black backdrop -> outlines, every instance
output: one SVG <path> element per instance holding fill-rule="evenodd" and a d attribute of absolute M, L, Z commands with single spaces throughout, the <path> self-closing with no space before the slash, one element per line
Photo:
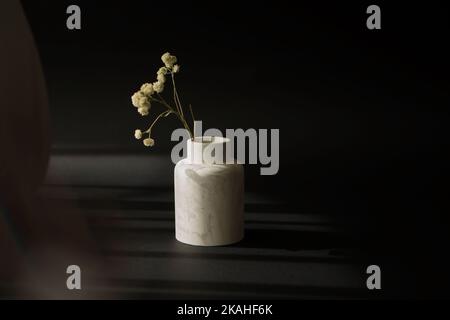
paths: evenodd
<path fill-rule="evenodd" d="M 394 276 L 419 277 L 426 286 L 444 289 L 448 221 L 445 203 L 448 194 L 447 117 L 449 83 L 448 78 L 449 12 L 441 2 L 415 4 L 410 2 L 378 3 L 382 12 L 382 30 L 369 31 L 366 27 L 366 7 L 372 3 L 323 2 L 249 1 L 25 1 L 24 5 L 37 41 L 47 78 L 51 105 L 54 149 L 141 153 L 166 154 L 170 149 L 170 132 L 179 125 L 174 121 L 162 122 L 156 130 L 157 146 L 152 150 L 145 149 L 132 136 L 134 129 L 145 125 L 130 105 L 130 97 L 140 84 L 153 79 L 161 54 L 167 50 L 178 56 L 182 69 L 178 82 L 184 100 L 191 102 L 204 127 L 227 128 L 280 128 L 280 173 L 274 177 L 260 177 L 258 167 L 247 167 L 246 189 L 278 196 L 289 205 L 301 211 L 330 213 L 356 227 L 348 230 L 380 254 L 405 257 Z M 69 4 L 78 4 L 82 10 L 82 31 L 67 31 L 65 10 Z"/>

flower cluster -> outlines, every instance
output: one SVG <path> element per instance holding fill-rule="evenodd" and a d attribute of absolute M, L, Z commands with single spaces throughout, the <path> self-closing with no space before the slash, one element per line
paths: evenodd
<path fill-rule="evenodd" d="M 149 114 L 149 109 L 150 111 L 151 104 L 149 96 L 145 94 L 143 90 L 136 92 L 132 97 L 132 103 L 137 109 L 139 113 L 143 116 L 145 116 Z M 151 84 L 148 85 L 152 86 Z"/>
<path fill-rule="evenodd" d="M 153 146 L 155 142 L 151 137 L 151 130 L 158 120 L 162 117 L 166 117 L 173 113 L 179 118 L 185 128 L 191 133 L 190 128 L 184 116 L 183 110 L 175 85 L 174 75 L 180 71 L 180 67 L 177 63 L 177 58 L 169 53 L 168 52 L 162 55 L 161 59 L 164 64 L 157 72 L 156 82 L 150 83 L 146 83 L 141 86 L 140 90 L 134 93 L 131 98 L 132 104 L 137 110 L 140 115 L 145 116 L 149 116 L 152 103 L 156 102 L 161 104 L 168 109 L 160 114 L 159 114 L 148 130 L 144 132 L 140 130 L 135 130 L 135 139 L 143 139 L 144 133 L 148 134 L 148 138 L 143 140 L 144 145 L 148 147 Z M 175 108 L 168 104 L 160 94 L 164 91 L 167 76 L 170 76 L 173 82 L 174 98 Z M 192 110 L 191 111 L 192 118 L 193 117 Z"/>

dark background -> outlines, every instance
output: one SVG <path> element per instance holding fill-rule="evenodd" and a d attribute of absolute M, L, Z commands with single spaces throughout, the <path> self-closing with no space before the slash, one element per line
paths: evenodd
<path fill-rule="evenodd" d="M 371 259 L 391 261 L 388 276 L 411 295 L 424 296 L 447 296 L 448 208 L 448 130 L 449 12 L 442 2 L 413 3 L 409 2 L 379 3 L 382 14 L 382 30 L 366 29 L 366 9 L 372 2 L 348 3 L 265 1 L 186 1 L 180 2 L 144 1 L 24 1 L 23 3 L 36 38 L 47 79 L 51 109 L 54 153 L 139 154 L 152 159 L 171 151 L 170 133 L 180 125 L 174 120 L 162 121 L 154 132 L 157 144 L 151 151 L 133 138 L 134 129 L 147 126 L 131 105 L 130 96 L 142 83 L 153 81 L 162 53 L 169 51 L 178 57 L 182 68 L 178 81 L 183 101 L 192 103 L 197 118 L 203 120 L 204 128 L 280 128 L 280 170 L 277 176 L 259 176 L 259 166 L 246 166 L 246 189 L 270 197 L 276 197 L 289 208 L 306 212 L 327 212 L 348 227 L 348 233 Z M 82 31 L 66 30 L 66 7 L 77 3 L 82 9 Z M 172 164 L 168 161 L 164 175 L 171 175 Z M 161 177 L 161 184 L 166 188 L 167 179 Z"/>

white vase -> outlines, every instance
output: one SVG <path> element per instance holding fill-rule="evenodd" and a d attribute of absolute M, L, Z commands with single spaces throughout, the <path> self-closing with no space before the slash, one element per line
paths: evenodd
<path fill-rule="evenodd" d="M 193 140 L 187 140 L 187 157 L 176 164 L 174 174 L 175 196 L 175 217 L 176 239 L 181 242 L 192 245 L 203 246 L 215 246 L 232 244 L 241 240 L 244 235 L 244 172 L 242 164 L 223 164 L 215 158 L 208 156 L 212 147 L 224 148 L 224 160 L 228 158 L 225 151 L 225 146 L 229 139 L 218 137 L 198 137 Z"/>

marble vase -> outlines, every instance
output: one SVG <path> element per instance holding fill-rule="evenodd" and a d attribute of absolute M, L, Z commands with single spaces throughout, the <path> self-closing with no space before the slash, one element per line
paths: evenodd
<path fill-rule="evenodd" d="M 181 242 L 192 245 L 201 246 L 216 246 L 232 244 L 241 240 L 244 235 L 244 172 L 242 164 L 230 163 L 225 151 L 229 139 L 218 137 L 198 137 L 193 140 L 187 140 L 187 157 L 176 164 L 174 173 L 175 195 L 175 219 L 176 239 Z M 216 148 L 215 156 L 211 157 L 211 148 Z M 223 149 L 223 154 L 218 155 L 218 149 Z"/>

